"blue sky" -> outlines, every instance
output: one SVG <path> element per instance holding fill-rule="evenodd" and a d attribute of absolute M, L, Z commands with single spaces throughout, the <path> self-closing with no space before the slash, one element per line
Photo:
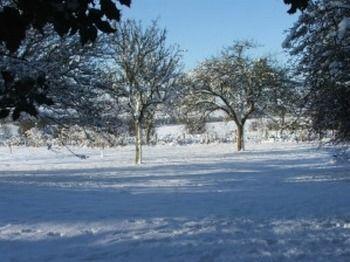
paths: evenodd
<path fill-rule="evenodd" d="M 168 39 L 169 43 L 176 43 L 187 51 L 184 55 L 185 69 L 193 68 L 197 63 L 205 58 L 218 53 L 224 46 L 228 46 L 235 40 L 242 40 L 251 39 L 263 46 L 256 50 L 256 55 L 272 55 L 282 61 L 286 61 L 286 56 L 281 48 L 281 44 L 284 38 L 284 31 L 291 27 L 293 23 L 297 18 L 297 15 L 291 16 L 287 14 L 288 6 L 284 5 L 282 0 L 169 0 L 133 0 L 131 9 L 124 8 L 123 11 L 124 18 L 131 18 L 142 21 L 146 24 L 157 18 L 160 26 L 166 28 L 168 32 Z"/>

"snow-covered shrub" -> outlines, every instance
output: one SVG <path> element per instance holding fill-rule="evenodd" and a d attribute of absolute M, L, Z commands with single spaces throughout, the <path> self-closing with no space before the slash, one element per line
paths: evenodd
<path fill-rule="evenodd" d="M 29 146 L 39 147 L 40 146 L 46 146 L 49 139 L 49 137 L 45 134 L 43 130 L 36 127 L 34 127 L 30 129 L 26 131 L 25 130 L 24 136 L 25 144 Z"/>
<path fill-rule="evenodd" d="M 0 125 L 0 145 L 6 145 L 4 146 L 14 145 L 19 145 L 23 143 L 19 135 L 19 130 L 17 126 L 13 124 L 5 124 L 5 123 Z"/>

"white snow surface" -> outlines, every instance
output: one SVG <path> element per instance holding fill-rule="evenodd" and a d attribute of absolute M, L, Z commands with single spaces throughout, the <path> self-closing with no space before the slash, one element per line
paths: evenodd
<path fill-rule="evenodd" d="M 0 261 L 233 261 L 350 261 L 350 167 L 348 162 L 334 161 L 329 150 L 309 144 L 277 143 L 247 144 L 247 151 L 239 153 L 229 144 L 173 146 L 167 145 L 144 148 L 144 163 L 141 167 L 132 165 L 134 148 L 129 146 L 104 150 L 103 155 L 99 149 L 73 148 L 77 153 L 88 155 L 87 159 L 83 160 L 75 157 L 66 150 L 49 151 L 44 148 L 14 147 L 12 155 L 6 147 L 0 148 Z"/>

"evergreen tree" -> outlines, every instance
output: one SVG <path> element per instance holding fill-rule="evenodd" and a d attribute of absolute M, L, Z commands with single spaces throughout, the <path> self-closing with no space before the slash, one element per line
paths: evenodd
<path fill-rule="evenodd" d="M 319 0 L 309 4 L 307 8 L 300 16 L 298 20 L 290 31 L 288 36 L 284 43 L 284 47 L 294 56 L 297 66 L 297 74 L 303 80 L 305 90 L 307 90 L 305 116 L 311 118 L 312 124 L 312 130 L 319 134 L 321 137 L 325 135 L 331 130 L 335 131 L 334 142 L 346 142 L 350 141 L 350 5 L 348 0 L 330 1 L 332 0 Z"/>

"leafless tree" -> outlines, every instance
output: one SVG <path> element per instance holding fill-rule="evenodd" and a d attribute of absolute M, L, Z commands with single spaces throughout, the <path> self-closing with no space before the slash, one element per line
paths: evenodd
<path fill-rule="evenodd" d="M 178 79 L 181 73 L 180 61 L 181 59 L 181 51 L 175 46 L 167 46 L 166 41 L 166 31 L 160 29 L 154 21 L 149 27 L 145 28 L 133 20 L 128 20 L 120 24 L 115 35 L 111 38 L 104 41 L 106 44 L 105 50 L 109 50 L 109 62 L 106 64 L 113 79 L 113 84 L 106 89 L 109 95 L 115 99 L 126 114 L 132 119 L 135 130 L 135 143 L 136 147 L 135 158 L 135 164 L 142 164 L 142 131 L 145 126 L 153 122 L 153 118 L 160 106 L 166 102 L 174 94 L 173 90 L 178 88 Z"/>
<path fill-rule="evenodd" d="M 225 49 L 219 56 L 208 59 L 202 63 L 188 75 L 189 94 L 186 103 L 190 109 L 200 112 L 209 114 L 215 111 L 223 111 L 227 116 L 227 118 L 234 121 L 237 127 L 237 132 L 233 134 L 237 139 L 237 151 L 244 150 L 244 126 L 246 122 L 254 113 L 263 112 L 269 102 L 271 91 L 277 87 L 279 83 L 277 72 L 267 58 L 263 58 L 255 59 L 248 56 L 247 51 L 255 46 L 252 42 L 245 41 L 243 42 L 237 42 L 230 47 Z"/>

